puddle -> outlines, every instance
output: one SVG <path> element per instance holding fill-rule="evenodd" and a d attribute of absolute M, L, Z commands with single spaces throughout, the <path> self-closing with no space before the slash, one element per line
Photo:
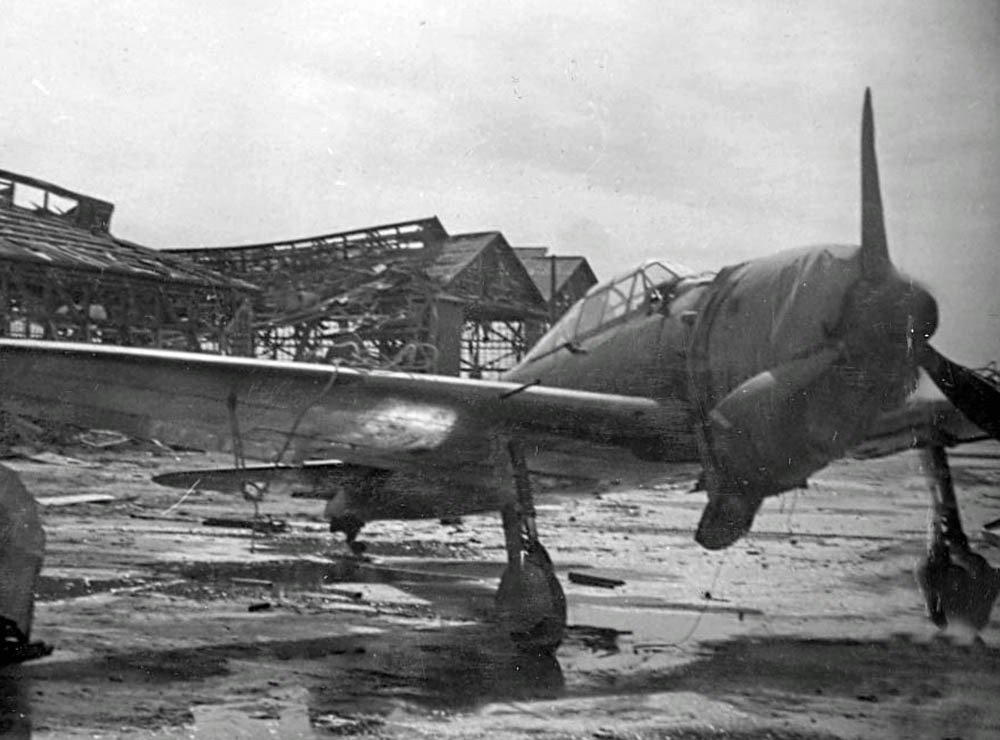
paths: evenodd
<path fill-rule="evenodd" d="M 759 621 L 760 613 L 744 612 L 728 607 L 722 610 L 714 610 L 709 605 L 702 609 L 650 608 L 626 608 L 596 604 L 571 602 L 569 609 L 569 622 L 573 625 L 585 625 L 589 627 L 631 633 L 622 637 L 623 646 L 627 641 L 635 651 L 647 650 L 692 642 L 715 641 L 727 639 L 752 631 Z"/>
<path fill-rule="evenodd" d="M 245 583 L 249 580 L 263 581 L 293 589 L 310 590 L 345 581 L 390 584 L 439 583 L 499 579 L 502 564 L 479 561 L 404 560 L 388 563 L 379 563 L 349 558 L 331 559 L 297 559 L 251 562 L 215 561 L 183 564 L 163 569 L 196 581 Z"/>
<path fill-rule="evenodd" d="M 223 593 L 272 590 L 292 599 L 298 592 L 309 598 L 320 592 L 350 596 L 360 603 L 410 605 L 424 605 L 444 620 L 480 620 L 491 614 L 495 584 L 503 564 L 478 561 L 410 561 L 376 563 L 353 559 L 296 558 L 253 562 L 219 561 L 175 564 L 161 570 L 188 580 L 194 588 L 209 599 Z M 394 597 L 379 597 L 390 591 L 395 591 Z"/>
<path fill-rule="evenodd" d="M 287 561 L 245 562 L 199 562 L 181 565 L 171 569 L 183 577 L 196 581 L 217 584 L 229 583 L 235 586 L 254 585 L 249 580 L 258 581 L 260 586 L 268 584 L 304 590 L 314 590 L 326 585 L 351 580 L 362 580 L 359 576 L 361 563 L 347 559 L 326 561 L 296 559 Z"/>

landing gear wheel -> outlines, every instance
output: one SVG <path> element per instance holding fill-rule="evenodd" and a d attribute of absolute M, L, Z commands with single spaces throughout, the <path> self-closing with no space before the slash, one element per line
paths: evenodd
<path fill-rule="evenodd" d="M 980 632 L 989 622 L 992 608 L 1000 592 L 1000 573 L 981 556 L 970 549 L 960 557 L 945 553 L 945 560 L 929 555 L 918 565 L 916 577 L 926 602 L 929 616 L 936 626 L 943 629 L 950 622 L 961 622 Z"/>
<path fill-rule="evenodd" d="M 364 525 L 363 521 L 351 515 L 344 516 L 331 516 L 329 520 L 329 525 L 330 531 L 334 533 L 342 531 L 345 535 L 346 543 L 356 557 L 361 557 L 365 552 L 368 546 L 363 542 L 357 541 L 357 537 Z"/>
<path fill-rule="evenodd" d="M 557 578 L 550 558 L 541 543 L 535 543 L 531 550 L 522 550 L 519 562 L 509 563 L 502 576 L 495 600 L 497 616 L 502 628 L 522 651 L 549 655 L 556 650 L 563 638 L 567 622 L 567 612 L 565 595 Z"/>
<path fill-rule="evenodd" d="M 915 575 L 918 586 L 925 600 L 928 617 L 939 629 L 947 626 L 947 618 L 944 605 L 945 599 L 946 585 L 949 579 L 949 571 L 952 567 L 949 554 L 944 550 L 936 549 L 922 559 L 915 570 Z"/>
<path fill-rule="evenodd" d="M 992 567 L 983 557 L 972 550 L 961 524 L 958 505 L 944 448 L 935 444 L 922 450 L 922 461 L 929 480 L 932 503 L 932 514 L 929 535 L 929 552 L 916 569 L 916 579 L 925 599 L 930 619 L 941 629 L 951 622 L 963 622 L 979 632 L 988 624 L 993 605 L 1000 593 L 1000 571 Z"/>
<path fill-rule="evenodd" d="M 562 641 L 567 623 L 567 606 L 564 592 L 556 576 L 551 559 L 538 539 L 532 493 L 522 445 L 514 439 L 508 446 L 516 491 L 516 502 L 505 507 L 502 512 L 508 563 L 500 582 L 495 602 L 497 615 L 502 628 L 522 651 L 539 654 L 552 654 Z"/>

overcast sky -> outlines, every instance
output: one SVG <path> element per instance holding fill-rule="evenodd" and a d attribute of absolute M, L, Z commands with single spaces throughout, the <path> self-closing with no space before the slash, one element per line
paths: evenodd
<path fill-rule="evenodd" d="M 513 245 L 543 245 L 588 258 L 600 278 L 657 255 L 698 268 L 714 268 L 798 244 L 858 241 L 858 142 L 863 89 L 872 86 L 890 249 L 898 266 L 930 286 L 942 304 L 938 348 L 973 366 L 1000 355 L 1000 3 L 967 1 L 657 2 L 282 2 L 0 2 L 0 166 L 116 202 L 114 234 L 151 246 L 193 246 L 267 241 L 437 215 L 451 233 L 500 229 Z"/>

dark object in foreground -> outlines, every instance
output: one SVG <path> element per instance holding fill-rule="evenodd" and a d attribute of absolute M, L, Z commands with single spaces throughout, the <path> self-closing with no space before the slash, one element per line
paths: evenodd
<path fill-rule="evenodd" d="M 30 642 L 28 638 L 13 621 L 0 616 L 0 667 L 7 665 L 19 663 L 47 656 L 53 652 L 53 647 L 41 641 Z"/>
<path fill-rule="evenodd" d="M 34 595 L 42 563 L 45 539 L 34 497 L 28 492 L 15 472 L 0 465 L 0 665 L 17 663 L 48 655 L 53 649 L 44 643 L 30 641 L 34 611 Z"/>
<path fill-rule="evenodd" d="M 248 612 L 256 612 L 267 611 L 271 609 L 272 605 L 268 602 L 258 602 L 252 604 L 248 606 Z"/>

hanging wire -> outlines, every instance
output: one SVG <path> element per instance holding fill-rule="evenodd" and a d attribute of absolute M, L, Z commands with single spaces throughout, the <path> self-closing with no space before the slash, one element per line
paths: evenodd
<path fill-rule="evenodd" d="M 793 535 L 794 533 L 792 529 L 792 521 L 801 489 L 796 488 L 793 491 L 792 501 L 790 505 L 788 514 L 786 520 L 786 530 L 789 535 Z"/>
<path fill-rule="evenodd" d="M 280 464 L 306 414 L 329 393 L 338 379 L 339 369 L 335 367 L 321 391 L 311 400 L 301 408 L 288 432 L 284 436 L 284 442 L 272 461 L 272 465 Z M 265 480 L 263 484 L 245 479 L 241 481 L 241 489 L 244 499 L 253 504 L 253 516 L 251 530 L 251 552 L 255 553 L 256 536 L 260 514 L 260 505 L 270 486 L 270 480 Z M 242 438 L 237 415 L 237 395 L 232 391 L 227 400 L 234 459 L 234 468 L 239 471 L 246 471 L 246 462 Z"/>
<path fill-rule="evenodd" d="M 161 516 L 166 516 L 175 510 L 191 495 L 196 492 L 201 479 L 199 477 L 183 495 L 179 500 L 162 512 Z"/>
<path fill-rule="evenodd" d="M 710 599 L 706 598 L 703 603 L 689 629 L 680 639 L 671 642 L 653 643 L 644 643 L 633 645 L 633 651 L 637 652 L 644 648 L 670 648 L 679 647 L 688 642 L 700 626 L 704 616 L 708 610 Z M 705 593 L 708 596 L 714 589 L 723 568 L 728 558 L 728 550 L 724 551 L 716 568 L 710 584 Z"/>

